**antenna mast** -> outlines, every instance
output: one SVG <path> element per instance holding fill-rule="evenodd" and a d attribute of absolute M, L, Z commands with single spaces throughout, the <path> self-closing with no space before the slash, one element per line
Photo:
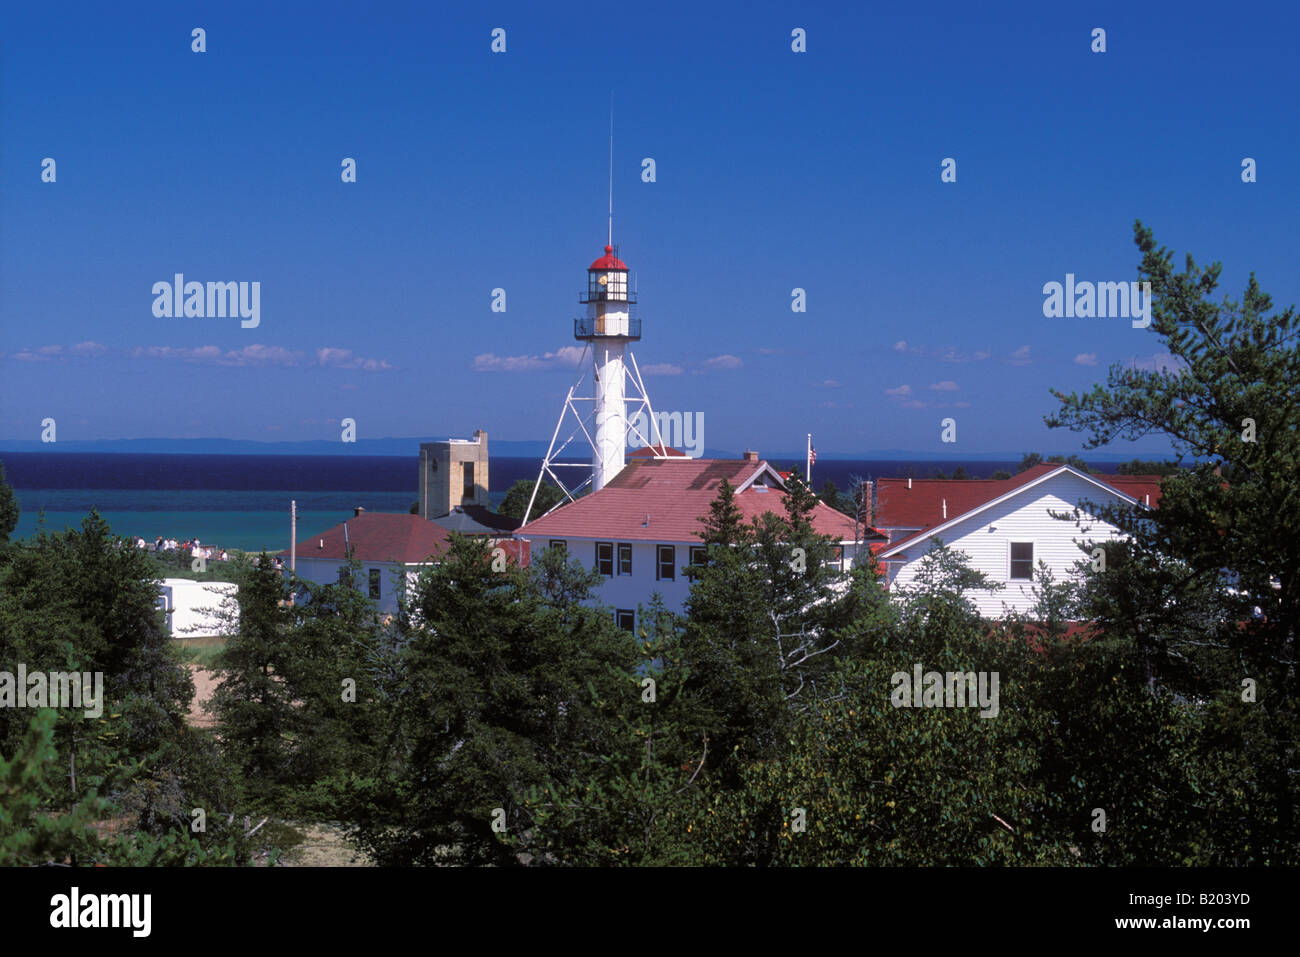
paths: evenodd
<path fill-rule="evenodd" d="M 613 128 L 613 93 L 611 90 L 610 127 L 609 154 L 609 207 L 608 236 L 607 243 L 612 246 L 612 178 L 613 156 L 613 141 L 614 137 Z"/>

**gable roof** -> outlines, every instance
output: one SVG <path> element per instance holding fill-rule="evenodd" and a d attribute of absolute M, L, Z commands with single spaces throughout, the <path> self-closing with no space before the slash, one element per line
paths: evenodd
<path fill-rule="evenodd" d="M 429 519 L 447 530 L 469 535 L 486 535 L 494 537 L 505 537 L 521 524 L 520 520 L 509 516 L 499 514 L 481 505 L 455 506 L 449 513 Z"/>
<path fill-rule="evenodd" d="M 328 559 L 346 561 L 344 525 L 347 529 L 346 541 L 351 547 L 353 557 L 362 562 L 393 562 L 407 564 L 423 563 L 445 551 L 449 541 L 449 532 L 436 523 L 412 514 L 365 512 L 325 531 L 311 536 L 297 543 L 297 557 L 303 559 Z M 289 553 L 285 550 L 278 553 L 286 558 Z"/>
<path fill-rule="evenodd" d="M 1087 474 L 1066 464 L 1045 463 L 1031 467 L 1011 478 L 1002 480 L 881 479 L 877 481 L 875 521 L 880 528 L 919 529 L 881 551 L 881 557 L 887 557 L 920 539 L 927 539 L 980 511 L 1064 472 L 1080 477 L 1104 491 L 1141 505 L 1156 508 L 1160 497 L 1160 476 L 1107 476 Z"/>
<path fill-rule="evenodd" d="M 746 523 L 768 511 L 784 516 L 784 487 L 766 461 L 672 458 L 631 460 L 604 488 L 560 507 L 518 529 L 517 535 L 647 542 L 700 542 L 701 519 L 707 516 L 723 479 L 739 489 L 734 499 Z M 855 540 L 855 521 L 819 501 L 810 518 L 815 531 L 841 542 Z M 868 539 L 882 536 L 871 528 L 863 531 Z M 754 479 L 764 477 L 772 484 L 760 485 Z"/>

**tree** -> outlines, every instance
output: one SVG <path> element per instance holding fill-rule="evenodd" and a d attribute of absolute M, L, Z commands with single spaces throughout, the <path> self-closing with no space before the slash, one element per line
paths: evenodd
<path fill-rule="evenodd" d="M 1116 473 L 1120 475 L 1168 475 L 1178 471 L 1181 466 L 1176 462 L 1157 460 L 1144 460 L 1136 458 L 1127 462 L 1119 463 L 1116 467 Z"/>
<path fill-rule="evenodd" d="M 1017 474 L 1037 465 L 1046 463 L 1051 464 L 1067 464 L 1087 474 L 1096 473 L 1094 469 L 1089 466 L 1081 457 L 1076 454 L 1065 455 L 1057 454 L 1045 458 L 1038 452 L 1025 453 L 1016 470 Z"/>
<path fill-rule="evenodd" d="M 684 690 L 708 713 L 709 769 L 725 765 L 725 774 L 733 774 L 738 760 L 778 753 L 792 714 L 828 691 L 825 681 L 836 655 L 847 653 L 855 637 L 844 630 L 860 609 L 853 601 L 863 589 L 879 590 L 866 574 L 846 575 L 828 565 L 837 546 L 814 530 L 811 517 L 819 501 L 797 476 L 789 477 L 782 516 L 770 511 L 744 524 L 730 484 L 723 482 L 698 535 L 708 548 L 706 564 L 694 570 L 682 643 L 683 658 L 690 672 Z"/>
<path fill-rule="evenodd" d="M 1170 360 L 1157 370 L 1112 365 L 1106 383 L 1082 394 L 1051 391 L 1060 404 L 1044 421 L 1087 435 L 1086 449 L 1157 433 L 1169 439 L 1179 457 L 1196 463 L 1163 479 L 1158 509 L 1110 506 L 1097 513 L 1126 534 L 1123 575 L 1111 578 L 1112 561 L 1089 588 L 1099 614 L 1109 616 L 1112 633 L 1126 637 L 1152 697 L 1168 693 L 1196 702 L 1205 739 L 1247 743 L 1253 756 L 1252 794 L 1222 826 L 1243 838 L 1237 859 L 1278 862 L 1293 857 L 1298 842 L 1295 806 L 1300 796 L 1294 757 L 1300 690 L 1295 668 L 1295 632 L 1300 610 L 1300 540 L 1284 518 L 1300 513 L 1300 362 L 1294 305 L 1278 313 L 1251 273 L 1240 300 L 1214 301 L 1222 265 L 1200 268 L 1189 253 L 1182 271 L 1174 271 L 1173 256 L 1140 221 L 1134 224 L 1134 240 L 1142 255 L 1139 276 L 1152 284 L 1151 331 L 1169 351 Z M 1241 687 L 1248 678 L 1259 694 L 1243 709 Z"/>
<path fill-rule="evenodd" d="M 238 768 L 243 777 L 257 785 L 257 791 L 272 808 L 280 797 L 279 787 L 288 775 L 296 723 L 292 694 L 287 678 L 293 674 L 294 636 L 290 631 L 291 611 L 285 606 L 289 593 L 270 556 L 263 552 L 253 565 L 244 564 L 238 577 L 239 630 L 230 640 L 216 668 L 222 678 L 208 706 L 222 727 L 221 743 L 228 760 Z"/>
<path fill-rule="evenodd" d="M 0 460 L 0 543 L 7 542 L 17 525 L 21 513 L 12 487 L 8 485 L 5 479 L 4 463 Z"/>
<path fill-rule="evenodd" d="M 503 502 L 497 510 L 499 514 L 523 520 L 536 483 L 532 480 L 518 479 L 509 489 Z M 530 519 L 539 517 L 561 502 L 566 500 L 563 491 L 556 486 L 544 481 L 538 488 Z"/>
<path fill-rule="evenodd" d="M 850 517 L 856 517 L 858 513 L 853 497 L 842 494 L 833 481 L 827 478 L 824 482 L 818 497 L 829 506 Z"/>
<path fill-rule="evenodd" d="M 531 797 L 555 784 L 571 782 L 589 768 L 585 755 L 613 753 L 616 724 L 607 705 L 628 692 L 626 677 L 640 661 L 634 639 L 615 625 L 608 610 L 585 605 L 597 576 L 556 550 L 543 550 L 526 570 L 513 565 L 496 572 L 487 542 L 454 534 L 439 563 L 423 571 L 410 597 L 410 630 L 392 686 L 381 691 L 389 697 L 383 752 L 374 772 L 355 775 L 340 791 L 354 839 L 382 864 L 514 864 L 547 846 L 538 832 Z"/>
<path fill-rule="evenodd" d="M 78 528 L 52 533 L 40 528 L 35 536 L 0 550 L 0 662 L 24 662 L 29 672 L 88 672 L 99 691 L 95 716 L 85 707 L 58 707 L 50 724 L 31 729 L 24 710 L 0 707 L 0 754 L 33 756 L 46 769 L 30 781 L 39 800 L 23 811 L 17 841 L 25 842 L 44 827 L 39 821 L 47 815 L 72 827 L 86 808 L 96 821 L 111 816 L 122 824 L 114 842 L 79 843 L 74 862 L 149 863 L 246 862 L 252 841 L 228 842 L 235 834 L 216 818 L 216 810 L 235 811 L 238 787 L 219 762 L 209 733 L 189 727 L 185 720 L 194 691 L 190 676 L 173 651 L 156 604 L 159 594 L 154 561 L 126 539 L 112 535 L 107 523 L 93 511 Z M 194 837 L 190 831 L 192 809 L 205 808 L 212 818 L 207 831 Z"/>

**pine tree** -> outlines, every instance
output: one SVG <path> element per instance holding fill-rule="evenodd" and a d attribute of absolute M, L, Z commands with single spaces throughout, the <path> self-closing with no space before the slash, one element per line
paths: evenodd
<path fill-rule="evenodd" d="M 7 542 L 16 527 L 20 515 L 20 511 L 13 488 L 6 483 L 4 465 L 0 460 L 0 543 Z"/>

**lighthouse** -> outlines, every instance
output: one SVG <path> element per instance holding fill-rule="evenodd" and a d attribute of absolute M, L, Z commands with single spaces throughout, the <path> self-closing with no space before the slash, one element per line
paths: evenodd
<path fill-rule="evenodd" d="M 628 267 L 611 243 L 604 247 L 604 254 L 587 268 L 587 286 L 579 295 L 579 303 L 585 306 L 585 315 L 573 321 L 573 338 L 585 344 L 575 383 L 570 388 L 525 515 L 525 523 L 531 518 L 537 490 L 543 480 L 553 481 L 563 492 L 563 502 L 571 501 L 588 488 L 595 493 L 606 487 L 624 469 L 627 443 L 648 448 L 656 458 L 668 455 L 630 344 L 641 339 L 641 318 L 636 314 L 637 296 L 628 283 Z M 584 440 L 591 445 L 590 463 L 561 460 L 573 442 Z M 589 469 L 591 474 L 581 482 L 562 479 L 560 469 Z M 574 427 L 566 437 L 561 436 L 567 422 Z"/>
<path fill-rule="evenodd" d="M 627 374 L 625 359 L 628 343 L 640 339 L 640 320 L 632 315 L 636 302 L 636 292 L 628 290 L 628 266 L 619 259 L 613 246 L 606 244 L 604 256 L 594 261 L 589 268 L 587 289 L 580 295 L 580 303 L 586 304 L 586 316 L 574 321 L 574 338 L 589 344 L 594 386 L 594 426 L 592 460 L 592 490 L 599 491 L 621 471 L 625 463 L 625 440 L 627 432 L 626 384 Z"/>

